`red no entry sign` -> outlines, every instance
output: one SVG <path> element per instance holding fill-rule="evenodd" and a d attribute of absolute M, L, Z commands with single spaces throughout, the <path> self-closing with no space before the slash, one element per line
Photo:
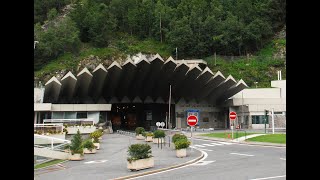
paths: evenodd
<path fill-rule="evenodd" d="M 198 118 L 196 116 L 192 115 L 190 116 L 188 116 L 187 121 L 188 125 L 191 126 L 195 126 L 197 124 L 198 120 Z"/>
<path fill-rule="evenodd" d="M 236 112 L 232 111 L 229 113 L 229 116 L 230 120 L 235 120 L 237 115 Z"/>

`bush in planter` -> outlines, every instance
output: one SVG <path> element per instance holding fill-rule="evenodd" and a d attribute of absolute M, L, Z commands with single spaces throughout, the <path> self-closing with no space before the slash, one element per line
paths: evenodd
<path fill-rule="evenodd" d="M 181 149 L 185 149 L 189 147 L 191 142 L 186 139 L 181 139 L 177 140 L 174 144 L 175 144 L 175 149 L 177 150 Z"/>
<path fill-rule="evenodd" d="M 103 135 L 101 131 L 97 130 L 91 133 L 90 134 L 90 138 L 93 138 L 94 139 L 94 143 L 99 143 L 99 139 L 97 139 Z"/>
<path fill-rule="evenodd" d="M 129 146 L 128 152 L 129 158 L 128 156 L 127 161 L 131 163 L 131 162 L 136 160 L 149 158 L 152 157 L 151 152 L 152 154 L 151 147 L 151 146 L 147 144 L 131 144 L 133 145 Z"/>
<path fill-rule="evenodd" d="M 154 138 L 164 138 L 165 136 L 165 132 L 162 130 L 158 130 L 154 131 L 153 135 L 154 133 Z"/>
<path fill-rule="evenodd" d="M 93 151 L 91 150 L 95 148 L 95 147 L 93 143 L 89 138 L 88 140 L 87 140 L 82 143 L 82 147 L 85 148 L 86 148 L 90 151 Z"/>
<path fill-rule="evenodd" d="M 187 139 L 187 137 L 185 135 L 181 134 L 174 134 L 172 137 L 172 142 L 174 143 L 179 140 L 182 139 L 188 140 Z"/>
<path fill-rule="evenodd" d="M 142 134 L 144 135 L 143 136 L 147 137 L 148 136 L 154 137 L 153 136 L 155 135 L 151 132 L 146 132 Z"/>
<path fill-rule="evenodd" d="M 71 144 L 69 146 L 70 150 L 72 155 L 76 154 L 80 154 L 82 155 L 83 153 L 82 140 L 79 129 L 77 132 L 77 134 L 76 134 L 72 137 Z"/>
<path fill-rule="evenodd" d="M 135 129 L 136 135 L 143 134 L 145 131 L 146 130 L 142 127 L 138 127 Z"/>

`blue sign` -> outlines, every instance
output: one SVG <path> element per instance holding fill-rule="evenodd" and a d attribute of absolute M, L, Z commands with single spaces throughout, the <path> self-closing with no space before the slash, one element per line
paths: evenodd
<path fill-rule="evenodd" d="M 196 125 L 199 125 L 200 119 L 200 110 L 192 109 L 190 109 L 186 111 L 187 115 L 186 117 L 186 121 L 185 121 L 187 125 L 187 118 L 191 115 L 193 115 L 197 117 L 198 119 L 198 121 Z"/>

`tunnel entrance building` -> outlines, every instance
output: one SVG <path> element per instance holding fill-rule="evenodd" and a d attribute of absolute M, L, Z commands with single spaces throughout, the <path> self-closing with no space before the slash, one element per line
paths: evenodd
<path fill-rule="evenodd" d="M 111 122 L 114 130 L 120 129 L 133 130 L 140 125 L 147 130 L 153 130 L 156 126 L 156 122 L 168 122 L 168 128 L 187 128 L 186 117 L 186 111 L 190 109 L 198 109 L 200 112 L 198 127 L 203 128 L 228 128 L 228 118 L 229 108 L 226 104 L 227 100 L 234 95 L 247 87 L 243 80 L 236 81 L 230 74 L 227 78 L 219 71 L 214 73 L 206 66 L 206 62 L 202 60 L 175 60 L 170 57 L 165 61 L 158 54 L 148 59 L 142 58 L 135 62 L 129 58 L 123 63 L 119 63 L 115 61 L 107 67 L 100 63 L 92 72 L 87 68 L 82 69 L 77 75 L 69 72 L 60 79 L 53 77 L 46 83 L 44 88 L 38 88 L 36 94 L 39 102 L 37 110 L 35 110 L 35 122 L 41 122 L 44 113 L 50 118 L 90 118 L 94 119 L 95 123 L 108 121 Z M 170 119 L 168 119 L 169 97 L 171 97 L 171 102 Z M 171 95 L 169 90 L 171 85 Z"/>

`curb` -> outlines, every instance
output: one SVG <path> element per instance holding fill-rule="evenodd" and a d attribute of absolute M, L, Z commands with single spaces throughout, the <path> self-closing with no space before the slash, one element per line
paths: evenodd
<path fill-rule="evenodd" d="M 50 167 L 54 166 L 61 163 L 64 163 L 70 160 L 67 160 L 54 164 L 40 168 L 34 169 L 34 171 L 40 170 Z"/>
<path fill-rule="evenodd" d="M 196 136 L 194 137 L 198 139 L 211 140 L 215 140 L 219 141 L 228 142 L 236 143 L 240 144 L 255 145 L 267 146 L 274 147 L 286 147 L 286 144 L 281 144 L 271 143 L 255 142 L 250 142 L 246 141 L 238 142 L 230 140 L 229 140 L 222 138 L 214 138 L 206 137 Z"/>
<path fill-rule="evenodd" d="M 115 178 L 112 180 L 121 180 L 133 178 L 146 175 L 160 172 L 168 170 L 173 169 L 184 166 L 191 164 L 198 161 L 204 157 L 203 151 L 202 153 L 200 150 L 201 154 L 199 157 L 198 157 L 194 159 L 184 163 L 176 165 L 163 168 L 154 170 L 141 173 L 131 175 Z"/>

